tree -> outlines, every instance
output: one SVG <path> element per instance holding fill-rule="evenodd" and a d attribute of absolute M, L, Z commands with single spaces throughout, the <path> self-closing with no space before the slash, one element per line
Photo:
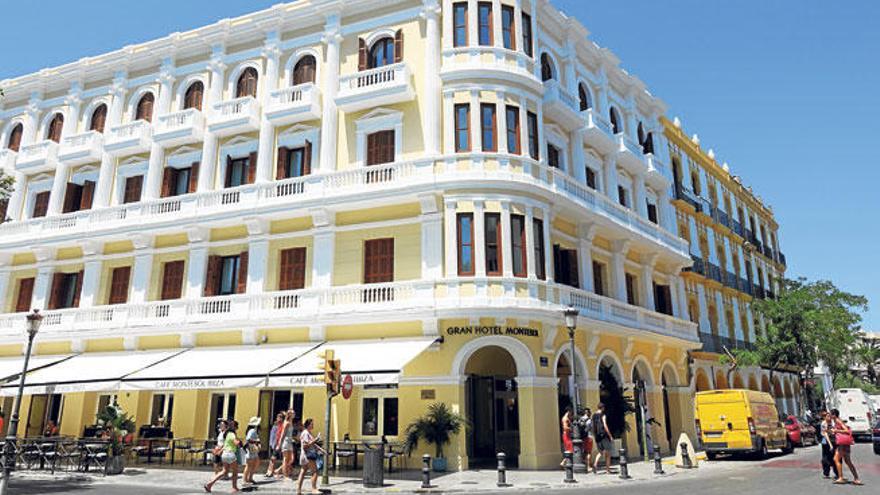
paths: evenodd
<path fill-rule="evenodd" d="M 736 366 L 761 366 L 769 369 L 771 373 L 782 368 L 787 368 L 798 372 L 802 391 L 807 379 L 812 377 L 814 368 L 821 361 L 826 365 L 834 376 L 847 373 L 851 359 L 851 350 L 858 340 L 861 312 L 867 311 L 867 301 L 865 297 L 844 292 L 828 280 L 808 281 L 804 277 L 796 280 L 783 280 L 777 297 L 754 301 L 752 307 L 757 321 L 764 320 L 765 332 L 758 335 L 753 349 L 730 349 L 730 356 L 722 357 L 722 362 L 731 362 Z"/>
<path fill-rule="evenodd" d="M 874 386 L 880 386 L 880 377 L 877 372 L 877 367 L 880 362 L 880 339 L 861 336 L 853 349 L 853 364 L 859 367 L 863 366 L 865 370 L 864 377 L 866 381 Z"/>
<path fill-rule="evenodd" d="M 4 170 L 0 169 L 0 200 L 7 200 L 13 191 L 14 181 L 13 177 L 5 172 Z"/>
<path fill-rule="evenodd" d="M 443 458 L 443 448 L 450 440 L 452 435 L 457 435 L 467 423 L 464 417 L 452 411 L 445 403 L 439 402 L 429 405 L 427 413 L 415 420 L 406 428 L 404 446 L 407 454 L 412 453 L 418 446 L 420 439 L 435 445 L 435 458 Z"/>

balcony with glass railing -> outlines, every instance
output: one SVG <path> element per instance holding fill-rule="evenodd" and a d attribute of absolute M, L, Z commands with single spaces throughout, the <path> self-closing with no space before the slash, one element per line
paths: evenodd
<path fill-rule="evenodd" d="M 343 111 L 352 112 L 387 105 L 411 101 L 415 98 L 415 92 L 412 81 L 412 74 L 406 61 L 341 76 L 339 82 L 339 89 L 336 99 L 337 106 Z"/>

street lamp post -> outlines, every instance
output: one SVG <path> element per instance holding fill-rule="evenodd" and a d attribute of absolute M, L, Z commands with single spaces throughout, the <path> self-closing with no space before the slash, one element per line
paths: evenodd
<path fill-rule="evenodd" d="M 575 359 L 575 332 L 579 310 L 569 305 L 564 311 L 565 322 L 568 332 L 570 348 L 570 365 L 572 370 L 573 384 L 573 410 L 575 418 L 572 424 L 573 464 L 574 470 L 578 472 L 585 472 L 586 467 L 583 461 L 583 445 L 581 427 L 580 423 L 581 405 L 579 394 L 577 367 Z"/>
<path fill-rule="evenodd" d="M 10 475 L 15 465 L 17 435 L 17 431 L 19 420 L 20 405 L 23 394 L 25 380 L 32 348 L 33 341 L 40 327 L 43 317 L 36 308 L 33 312 L 27 315 L 27 326 L 28 340 L 23 367 L 19 382 L 18 390 L 14 400 L 12 414 L 10 418 L 8 431 L 3 450 L 3 476 L 0 480 L 0 495 L 6 495 L 8 492 L 8 483 Z"/>

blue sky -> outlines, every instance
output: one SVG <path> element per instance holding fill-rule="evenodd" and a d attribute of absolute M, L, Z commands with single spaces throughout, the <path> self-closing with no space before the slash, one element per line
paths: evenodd
<path fill-rule="evenodd" d="M 880 272 L 877 263 L 880 241 L 880 158 L 872 146 L 880 143 L 880 28 L 880 1 L 829 2 L 814 0 L 742 0 L 735 2 L 695 0 L 634 1 L 604 0 L 553 0 L 554 4 L 586 25 L 595 41 L 615 51 L 625 68 L 645 81 L 651 91 L 668 103 L 670 116 L 680 116 L 688 133 L 699 133 L 703 147 L 709 147 L 773 207 L 780 226 L 780 243 L 789 263 L 788 275 L 830 279 L 847 291 L 866 295 L 873 306 L 865 318 L 865 328 L 880 331 Z M 0 80 L 202 25 L 270 6 L 279 0 L 142 0 L 138 2 L 43 0 L 4 4 L 4 19 L 11 19 L 0 32 Z"/>

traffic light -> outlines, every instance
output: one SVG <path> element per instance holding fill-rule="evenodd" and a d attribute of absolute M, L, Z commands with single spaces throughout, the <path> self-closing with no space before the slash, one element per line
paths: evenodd
<path fill-rule="evenodd" d="M 322 354 L 318 356 L 321 361 L 318 368 L 324 372 L 324 383 L 329 386 L 332 383 L 331 378 L 331 363 L 334 359 L 334 351 L 328 349 Z"/>
<path fill-rule="evenodd" d="M 329 382 L 328 387 L 332 395 L 336 395 L 340 393 L 341 373 L 341 361 L 337 359 L 328 361 L 329 367 Z"/>

